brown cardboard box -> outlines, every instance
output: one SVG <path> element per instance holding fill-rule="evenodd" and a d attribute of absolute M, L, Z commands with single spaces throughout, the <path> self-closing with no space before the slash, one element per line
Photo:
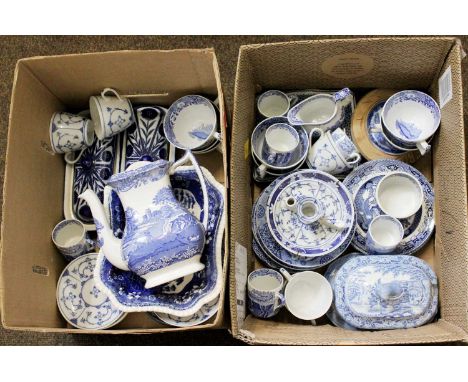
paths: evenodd
<path fill-rule="evenodd" d="M 463 53 L 457 40 L 452 38 L 362 38 L 347 40 L 325 40 L 242 46 L 239 55 L 235 87 L 231 160 L 231 221 L 230 244 L 231 253 L 230 292 L 232 332 L 235 337 L 253 344 L 378 344 L 433 343 L 459 341 L 468 339 L 468 256 L 467 189 L 465 166 L 465 151 L 462 98 L 461 62 Z M 442 109 L 442 123 L 433 145 L 432 155 L 415 164 L 433 182 L 436 196 L 436 232 L 433 240 L 424 249 L 420 255 L 434 267 L 439 278 L 440 314 L 436 322 L 414 329 L 388 331 L 347 331 L 325 323 L 315 326 L 294 320 L 285 310 L 273 320 L 258 320 L 245 311 L 245 289 L 246 275 L 258 265 L 251 249 L 251 206 L 259 191 L 251 180 L 251 164 L 248 149 L 250 135 L 255 125 L 255 94 L 266 89 L 290 90 L 343 88 L 347 87 L 364 91 L 375 88 L 424 89 L 439 101 L 438 79 L 450 65 L 453 97 Z"/>
<path fill-rule="evenodd" d="M 55 297 L 57 281 L 66 263 L 55 249 L 50 238 L 52 227 L 63 218 L 63 201 L 65 165 L 61 155 L 51 155 L 48 128 L 52 113 L 56 111 L 86 109 L 90 95 L 98 94 L 104 87 L 114 87 L 121 94 L 131 95 L 133 101 L 168 106 L 179 97 L 189 94 L 202 94 L 219 99 L 223 140 L 223 155 L 218 152 L 198 156 L 201 165 L 209 169 L 219 182 L 227 185 L 226 122 L 224 103 L 217 60 L 213 49 L 152 51 L 123 51 L 43 57 L 26 58 L 18 61 L 15 73 L 11 103 L 4 189 L 2 236 L 0 295 L 2 304 L 2 325 L 10 329 L 82 333 L 86 332 L 69 326 L 58 311 Z M 147 333 L 182 330 L 161 325 L 152 320 L 144 313 L 131 313 L 119 325 L 99 333 Z M 207 322 L 192 329 L 219 328 L 225 325 L 223 310 L 225 293 L 222 289 L 218 314 Z M 227 255 L 224 255 L 223 278 L 227 277 Z"/>

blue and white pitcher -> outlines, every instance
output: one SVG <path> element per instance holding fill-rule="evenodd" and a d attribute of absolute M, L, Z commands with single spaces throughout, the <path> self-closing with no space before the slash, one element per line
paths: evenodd
<path fill-rule="evenodd" d="M 118 195 L 124 208 L 126 225 L 122 239 L 115 237 L 106 216 L 104 207 L 94 192 L 89 189 L 79 196 L 86 201 L 91 209 L 96 226 L 100 246 L 106 258 L 115 266 L 123 270 L 130 270 L 146 280 L 145 288 L 151 288 L 202 270 L 205 266 L 200 261 L 205 242 L 205 234 L 209 214 L 204 214 L 203 224 L 176 200 L 171 187 L 169 176 L 176 168 L 190 160 L 194 165 L 200 180 L 204 197 L 204 211 L 208 211 L 208 199 L 204 177 L 193 155 L 188 150 L 182 159 L 172 164 L 162 159 L 155 162 L 140 161 L 133 164 L 124 172 L 113 175 L 108 181 L 106 187 L 112 188 Z"/>

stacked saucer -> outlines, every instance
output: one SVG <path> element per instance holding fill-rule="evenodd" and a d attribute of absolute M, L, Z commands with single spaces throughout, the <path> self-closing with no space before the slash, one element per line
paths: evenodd
<path fill-rule="evenodd" d="M 256 255 L 260 261 L 273 268 L 278 269 L 283 267 L 293 272 L 318 269 L 328 264 L 340 256 L 349 245 L 354 235 L 355 227 L 355 212 L 352 197 L 346 188 L 333 176 L 317 170 L 302 170 L 297 172 L 278 178 L 265 189 L 255 203 L 252 214 L 253 248 Z"/>

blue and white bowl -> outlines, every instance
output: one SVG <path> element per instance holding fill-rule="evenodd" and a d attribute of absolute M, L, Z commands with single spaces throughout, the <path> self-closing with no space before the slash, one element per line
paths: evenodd
<path fill-rule="evenodd" d="M 207 98 L 197 95 L 187 95 L 174 102 L 169 108 L 164 120 L 164 130 L 167 140 L 179 149 L 188 150 L 195 150 L 207 148 L 216 140 L 220 141 L 220 135 L 217 131 L 218 121 L 216 110 L 212 103 Z"/>

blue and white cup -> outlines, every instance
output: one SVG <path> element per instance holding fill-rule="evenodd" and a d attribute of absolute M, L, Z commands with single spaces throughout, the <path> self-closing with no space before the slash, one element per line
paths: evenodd
<path fill-rule="evenodd" d="M 331 137 L 334 143 L 338 153 L 347 161 L 350 161 L 350 163 L 358 164 L 361 158 L 360 157 L 358 150 L 351 139 L 347 136 L 344 130 L 340 128 L 336 128 L 335 130 L 331 132 Z"/>
<path fill-rule="evenodd" d="M 87 253 L 94 248 L 94 244 L 86 232 L 84 224 L 77 220 L 73 219 L 66 219 L 58 223 L 54 228 L 52 232 L 52 240 L 54 244 L 67 261 L 71 261 Z"/>
<path fill-rule="evenodd" d="M 262 268 L 254 271 L 249 274 L 247 283 L 248 287 L 248 308 L 253 315 L 260 318 L 270 318 L 276 315 L 284 305 L 284 297 L 282 291 L 283 291 L 284 281 L 280 273 L 274 270 L 266 268 Z"/>
<path fill-rule="evenodd" d="M 400 221 L 392 216 L 386 215 L 379 215 L 372 220 L 369 226 L 366 236 L 366 247 L 369 254 L 386 254 L 390 253 L 396 249 L 404 237 L 404 230 Z"/>
<path fill-rule="evenodd" d="M 262 159 L 271 166 L 283 166 L 288 165 L 291 161 L 294 153 L 299 145 L 299 135 L 295 128 L 285 123 L 278 123 L 269 127 L 265 133 L 265 137 L 262 149 Z"/>
<path fill-rule="evenodd" d="M 436 101 L 426 93 L 414 90 L 405 90 L 394 94 L 387 100 L 381 112 L 381 123 L 374 126 L 374 132 L 382 132 L 392 146 L 401 150 L 407 151 L 418 150 L 423 155 L 429 151 L 431 147 L 427 142 L 434 134 L 437 130 L 440 124 L 441 116 L 440 109 Z"/>
<path fill-rule="evenodd" d="M 116 90 L 110 88 L 106 88 L 102 92 L 100 96 L 91 96 L 89 100 L 89 107 L 92 119 L 94 123 L 95 131 L 97 138 L 100 140 L 116 135 L 123 131 L 132 125 L 135 121 L 132 105 L 129 99 L 124 97 L 120 96 Z M 107 94 L 109 93 L 113 94 L 110 96 Z"/>
<path fill-rule="evenodd" d="M 65 112 L 57 112 L 53 114 L 50 123 L 50 139 L 52 150 L 56 153 L 65 154 L 65 159 L 67 163 L 73 164 L 77 162 L 86 148 L 92 145 L 94 138 L 94 129 L 93 122 L 89 119 L 83 116 L 73 114 Z M 73 152 L 80 151 L 79 155 L 73 159 L 72 158 Z"/>
<path fill-rule="evenodd" d="M 274 117 L 283 116 L 288 112 L 290 105 L 290 100 L 288 96 L 284 93 L 278 90 L 270 90 L 263 93 L 258 97 L 257 104 L 257 108 L 260 114 L 267 118 Z"/>

